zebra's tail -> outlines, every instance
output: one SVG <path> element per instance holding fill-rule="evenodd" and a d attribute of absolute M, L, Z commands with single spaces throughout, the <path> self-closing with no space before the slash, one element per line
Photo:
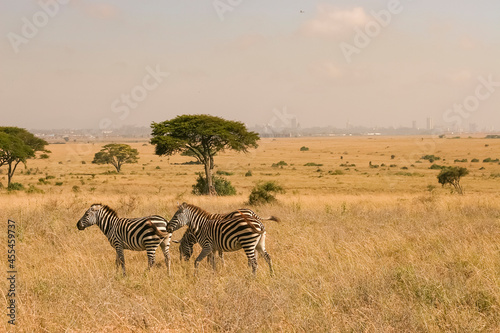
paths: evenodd
<path fill-rule="evenodd" d="M 240 212 L 242 211 L 238 211 L 245 221 L 254 232 L 259 234 L 263 234 L 265 231 L 264 229 L 260 230 L 261 231 L 257 230 L 257 229 L 252 222 L 248 220 L 246 215 L 242 213 Z"/>
<path fill-rule="evenodd" d="M 280 223 L 281 221 L 278 217 L 272 216 L 268 216 L 270 217 L 262 218 L 264 220 L 269 220 L 274 221 Z"/>
<path fill-rule="evenodd" d="M 167 232 L 163 232 L 160 230 L 158 228 L 155 224 L 150 221 L 152 220 L 148 220 L 147 219 L 146 224 L 152 228 L 157 236 L 163 238 L 167 237 L 170 234 Z"/>

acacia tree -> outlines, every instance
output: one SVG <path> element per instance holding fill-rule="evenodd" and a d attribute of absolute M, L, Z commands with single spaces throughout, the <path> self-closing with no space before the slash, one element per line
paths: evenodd
<path fill-rule="evenodd" d="M 152 136 L 151 143 L 155 145 L 155 153 L 158 155 L 165 155 L 169 156 L 179 152 L 190 156 L 194 156 L 198 161 L 204 165 L 207 188 L 205 194 L 215 195 L 217 194 L 213 184 L 214 157 L 217 153 L 227 150 L 233 150 L 247 153 L 249 148 L 257 148 L 259 137 L 257 133 L 247 130 L 243 123 L 236 121 L 230 121 L 219 117 L 208 115 L 180 115 L 173 119 L 158 123 L 152 122 Z"/>
<path fill-rule="evenodd" d="M 463 194 L 463 190 L 461 184 L 460 186 L 460 181 L 461 177 L 465 176 L 470 172 L 466 168 L 462 167 L 446 167 L 442 169 L 437 177 L 438 178 L 438 182 L 444 186 L 447 184 L 449 184 L 454 187 L 459 194 Z"/>
<path fill-rule="evenodd" d="M 102 147 L 101 151 L 95 154 L 94 159 L 91 163 L 100 164 L 111 164 L 115 167 L 117 172 L 120 173 L 122 164 L 131 163 L 138 163 L 138 151 L 130 146 L 126 144 L 108 144 Z"/>
<path fill-rule="evenodd" d="M 8 165 L 8 187 L 10 187 L 12 178 L 20 162 L 26 165 L 27 160 L 35 157 L 36 152 L 41 151 L 49 152 L 45 150 L 45 145 L 49 145 L 46 141 L 37 137 L 25 129 L 16 127 L 0 127 L 0 167 L 4 165 Z"/>

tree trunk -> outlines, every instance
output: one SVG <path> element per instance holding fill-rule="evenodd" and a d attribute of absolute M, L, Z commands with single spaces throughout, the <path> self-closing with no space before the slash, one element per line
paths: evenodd
<path fill-rule="evenodd" d="M 208 194 L 212 196 L 216 196 L 218 194 L 217 193 L 213 184 L 213 180 L 212 171 L 214 166 L 213 165 L 213 159 L 211 156 L 209 160 L 205 164 L 205 171 L 207 182 L 207 186 Z"/>
<path fill-rule="evenodd" d="M 12 165 L 13 162 L 12 162 L 8 164 L 8 188 L 10 187 L 12 179 L 18 164 L 19 164 L 19 162 L 15 163 L 13 168 Z"/>

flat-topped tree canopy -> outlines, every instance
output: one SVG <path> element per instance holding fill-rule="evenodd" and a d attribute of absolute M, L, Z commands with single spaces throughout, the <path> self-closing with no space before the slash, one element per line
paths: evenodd
<path fill-rule="evenodd" d="M 234 150 L 240 152 L 248 152 L 248 148 L 258 148 L 257 141 L 260 139 L 257 133 L 248 130 L 242 122 L 226 120 L 220 117 L 201 114 L 203 115 L 180 115 L 173 119 L 158 123 L 152 122 L 152 136 L 151 143 L 156 146 L 154 151 L 158 155 L 172 155 L 176 153 L 183 153 L 194 157 L 205 166 L 205 173 L 208 186 L 207 194 L 216 194 L 213 187 L 212 176 L 212 171 L 214 167 L 213 157 L 219 152 L 227 150 Z"/>
<path fill-rule="evenodd" d="M 8 185 L 10 186 L 12 178 L 19 163 L 26 164 L 27 160 L 35 157 L 36 152 L 41 151 L 45 151 L 45 146 L 49 144 L 44 140 L 37 137 L 25 129 L 16 127 L 0 127 L 0 166 L 4 165 L 8 165 Z"/>

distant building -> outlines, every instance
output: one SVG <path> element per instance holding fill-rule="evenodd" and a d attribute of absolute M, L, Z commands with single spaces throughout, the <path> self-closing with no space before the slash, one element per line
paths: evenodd
<path fill-rule="evenodd" d="M 433 130 L 434 128 L 433 119 L 430 117 L 429 116 L 426 120 L 426 129 L 429 130 Z"/>

